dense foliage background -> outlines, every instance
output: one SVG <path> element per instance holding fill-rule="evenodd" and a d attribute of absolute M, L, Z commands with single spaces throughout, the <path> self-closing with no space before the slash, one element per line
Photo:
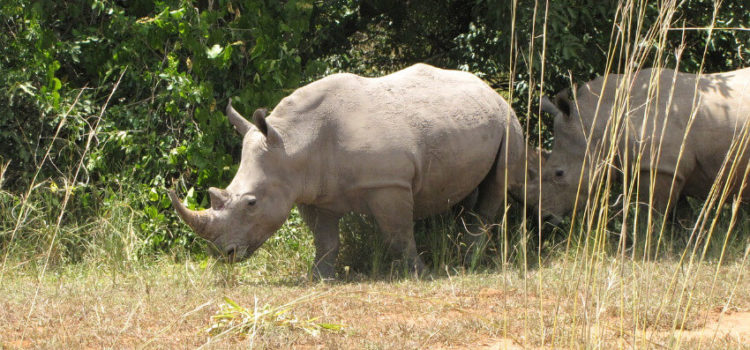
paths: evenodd
<path fill-rule="evenodd" d="M 355 0 L 310 1 L 235 0 L 165 1 L 118 0 L 40 1 L 4 0 L 0 6 L 0 160 L 4 170 L 0 191 L 0 251 L 9 249 L 11 240 L 45 243 L 48 238 L 32 236 L 59 220 L 62 227 L 85 226 L 98 217 L 130 216 L 134 234 L 146 242 L 147 250 L 192 246 L 193 236 L 173 215 L 165 191 L 176 186 L 192 207 L 207 206 L 206 187 L 226 185 L 236 170 L 241 144 L 221 111 L 231 97 L 239 110 L 249 115 L 255 107 L 270 107 L 301 85 L 333 72 L 346 71 L 372 76 L 385 74 L 417 62 L 472 71 L 511 99 L 534 144 L 538 122 L 547 141 L 549 120 L 537 117 L 529 96 L 537 97 L 540 87 L 549 94 L 603 73 L 612 54 L 613 22 L 619 14 L 615 1 L 582 0 L 538 1 L 459 0 L 437 1 Z M 659 51 L 667 54 L 648 56 L 645 66 L 659 59 L 674 67 L 676 50 L 682 46 L 680 70 L 694 72 L 702 67 L 708 73 L 750 66 L 750 32 L 746 30 L 715 30 L 709 38 L 703 28 L 713 23 L 714 0 L 684 0 L 668 23 L 691 30 L 673 30 Z M 714 25 L 725 28 L 750 28 L 750 9 L 745 1 L 722 1 Z M 93 238 L 78 234 L 61 240 L 61 257 L 75 258 L 76 248 Z M 639 16 L 647 26 L 658 20 L 660 1 L 654 1 Z M 610 71 L 622 70 L 626 62 L 613 62 Z M 39 214 L 29 223 L 25 218 L 30 212 Z M 21 220 L 28 224 L 19 230 Z"/>

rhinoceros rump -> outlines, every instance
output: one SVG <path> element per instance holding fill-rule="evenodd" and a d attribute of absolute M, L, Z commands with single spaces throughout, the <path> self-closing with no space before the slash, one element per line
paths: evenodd
<path fill-rule="evenodd" d="M 611 142 L 611 130 L 618 130 L 617 151 L 619 163 L 624 164 L 638 177 L 640 193 L 637 200 L 663 213 L 672 208 L 681 194 L 702 198 L 708 195 L 712 185 L 719 176 L 731 191 L 737 191 L 745 176 L 745 169 L 750 155 L 747 151 L 747 130 L 750 119 L 750 68 L 730 72 L 700 75 L 681 73 L 668 69 L 644 69 L 626 81 L 623 75 L 601 77 L 585 84 L 577 90 L 575 104 L 568 100 L 567 91 L 557 95 L 554 103 L 547 100 L 542 105 L 545 110 L 555 115 L 554 126 L 555 137 L 553 150 L 542 170 L 541 210 L 545 215 L 558 218 L 572 211 L 578 193 L 578 209 L 582 208 L 587 197 L 590 177 L 595 164 L 601 161 L 601 154 Z M 528 191 L 531 203 L 538 202 L 538 189 L 532 186 Z M 735 165 L 733 173 L 721 168 L 728 155 L 733 159 L 727 166 Z M 622 118 L 613 118 L 613 111 L 624 113 Z"/>
<path fill-rule="evenodd" d="M 391 252 L 404 256 L 412 269 L 421 269 L 423 264 L 417 252 L 413 235 L 413 220 L 445 211 L 478 189 L 477 213 L 486 218 L 493 218 L 505 199 L 506 177 L 509 184 L 523 176 L 522 160 L 524 145 L 520 125 L 508 104 L 484 82 L 469 73 L 438 69 L 422 63 L 384 77 L 366 78 L 350 74 L 334 74 L 299 89 L 279 103 L 268 117 L 263 109 L 255 112 L 253 125 L 242 117 L 229 105 L 226 110 L 229 120 L 244 137 L 240 167 L 226 190 L 210 188 L 211 209 L 196 212 L 186 209 L 174 193 L 170 193 L 175 210 L 196 233 L 236 260 L 248 257 L 283 224 L 293 206 L 297 204 L 303 218 L 313 232 L 316 251 L 314 273 L 323 278 L 332 277 L 339 246 L 338 220 L 346 213 L 355 212 L 373 216 Z"/>

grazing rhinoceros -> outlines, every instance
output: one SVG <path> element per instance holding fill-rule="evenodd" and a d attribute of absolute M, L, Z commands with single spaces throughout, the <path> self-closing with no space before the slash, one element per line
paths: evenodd
<path fill-rule="evenodd" d="M 412 270 L 422 270 L 423 263 L 418 255 L 413 234 L 413 220 L 445 211 L 478 189 L 477 213 L 486 218 L 493 218 L 504 201 L 506 181 L 513 182 L 523 175 L 522 162 L 524 143 L 520 125 L 507 102 L 480 79 L 469 73 L 440 69 L 424 64 L 419 64 L 380 78 L 366 78 L 351 74 L 335 74 L 300 88 L 280 102 L 268 117 L 262 109 L 255 111 L 251 125 L 228 104 L 227 114 L 230 121 L 244 138 L 240 165 L 235 177 L 226 189 L 209 188 L 211 208 L 203 211 L 189 211 L 171 191 L 172 204 L 180 216 L 200 236 L 210 241 L 233 261 L 247 258 L 283 224 L 295 203 L 313 233 L 316 252 L 313 272 L 316 277 L 333 278 L 335 261 L 339 247 L 338 221 L 345 213 L 354 212 L 373 216 L 387 245 L 393 253 L 403 256 Z"/>
<path fill-rule="evenodd" d="M 578 208 L 582 209 L 588 195 L 593 164 L 601 164 L 603 145 L 617 144 L 617 162 L 621 165 L 626 164 L 631 174 L 638 174 L 639 201 L 663 213 L 671 209 L 681 194 L 705 199 L 718 176 L 722 173 L 721 183 L 730 183 L 729 189 L 736 192 L 746 175 L 748 126 L 750 119 L 750 68 L 731 72 L 699 75 L 681 73 L 668 69 L 646 69 L 625 80 L 623 75 L 611 75 L 590 81 L 578 89 L 573 104 L 568 98 L 567 90 L 557 95 L 554 104 L 545 97 L 542 108 L 555 115 L 554 126 L 554 147 L 542 171 L 541 207 L 543 215 L 556 220 L 573 210 L 579 187 Z M 731 165 L 735 163 L 730 182 L 726 181 Z M 731 160 L 726 171 L 721 170 L 726 158 Z M 622 114 L 625 110 L 624 118 L 612 118 L 614 112 Z M 539 192 L 532 186 L 529 190 L 530 197 Z M 618 140 L 612 143 L 612 129 L 618 136 Z M 538 197 L 528 202 L 538 202 Z"/>

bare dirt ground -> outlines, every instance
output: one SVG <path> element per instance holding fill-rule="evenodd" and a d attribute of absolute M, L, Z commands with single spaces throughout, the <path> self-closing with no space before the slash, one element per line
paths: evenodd
<path fill-rule="evenodd" d="M 680 337 L 684 342 L 693 343 L 697 342 L 707 344 L 717 340 L 724 339 L 750 346 L 750 312 L 735 312 L 729 311 L 722 313 L 718 311 L 708 313 L 706 322 L 704 326 L 697 328 L 688 330 L 676 331 L 675 336 Z"/>
<path fill-rule="evenodd" d="M 534 349 L 561 348 L 700 348 L 705 349 L 750 348 L 750 287 L 745 266 L 734 264 L 722 267 L 717 275 L 715 267 L 708 263 L 693 270 L 689 279 L 671 278 L 675 268 L 670 262 L 631 267 L 601 265 L 600 273 L 584 274 L 555 265 L 525 274 L 516 270 L 483 274 L 470 274 L 417 281 L 411 279 L 313 284 L 295 277 L 268 280 L 238 268 L 228 273 L 190 263 L 159 263 L 152 266 L 114 273 L 105 268 L 88 272 L 62 271 L 48 273 L 39 284 L 36 277 L 20 274 L 3 277 L 2 286 L 4 296 L 0 302 L 0 349 L 61 348 L 99 349 L 104 348 L 206 348 L 217 349 L 238 347 L 319 349 L 340 348 L 407 349 Z M 259 321 L 242 333 L 231 332 L 222 336 L 210 336 L 206 329 L 217 323 L 216 315 L 227 297 L 251 311 L 286 305 L 284 317 L 299 321 L 323 322 L 342 326 L 342 330 L 310 332 L 292 322 L 284 325 Z"/>

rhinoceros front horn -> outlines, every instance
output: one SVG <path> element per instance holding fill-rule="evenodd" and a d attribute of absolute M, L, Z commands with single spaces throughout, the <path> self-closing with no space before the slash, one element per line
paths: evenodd
<path fill-rule="evenodd" d="M 178 214 L 194 231 L 197 235 L 206 239 L 211 239 L 207 229 L 212 217 L 211 210 L 195 211 L 186 208 L 179 199 L 174 191 L 170 189 L 169 196 L 174 208 Z"/>

